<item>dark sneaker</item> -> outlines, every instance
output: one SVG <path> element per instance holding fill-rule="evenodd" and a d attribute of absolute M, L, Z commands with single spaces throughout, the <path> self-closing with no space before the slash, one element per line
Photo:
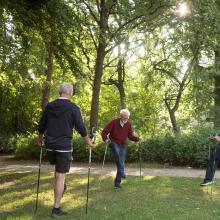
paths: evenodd
<path fill-rule="evenodd" d="M 57 218 L 58 217 L 67 215 L 68 214 L 60 209 L 62 208 L 53 208 L 52 210 L 51 217 Z"/>
<path fill-rule="evenodd" d="M 68 185 L 64 184 L 64 188 L 62 196 L 64 195 L 64 194 L 67 190 L 67 186 Z"/>
<path fill-rule="evenodd" d="M 121 178 L 126 179 L 127 177 L 127 175 L 125 174 L 121 176 Z"/>
<path fill-rule="evenodd" d="M 210 185 L 214 183 L 214 181 L 206 180 L 204 180 L 201 184 L 200 182 L 200 186 L 206 186 Z"/>

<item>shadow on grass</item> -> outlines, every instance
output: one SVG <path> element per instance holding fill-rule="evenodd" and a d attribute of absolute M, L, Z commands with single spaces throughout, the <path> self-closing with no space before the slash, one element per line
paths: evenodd
<path fill-rule="evenodd" d="M 220 204 L 220 193 L 217 181 L 217 186 L 214 190 L 211 198 L 208 189 L 197 186 L 201 179 L 164 177 L 152 177 L 146 176 L 142 178 L 138 177 L 130 177 L 122 182 L 123 190 L 114 190 L 113 185 L 114 177 L 104 176 L 100 188 L 99 186 L 99 177 L 95 176 L 91 176 L 90 186 L 88 215 L 86 216 L 85 212 L 87 181 L 87 175 L 67 175 L 68 190 L 63 199 L 62 203 L 62 207 L 68 212 L 68 216 L 60 219 L 74 219 L 81 220 L 92 219 L 97 220 L 109 219 L 116 220 L 139 219 L 143 220 L 186 219 L 198 220 L 205 219 L 220 219 L 218 212 Z M 49 216 L 53 203 L 53 174 L 43 174 L 41 175 L 38 211 L 35 217 L 34 215 L 36 192 L 37 174 L 29 173 L 23 174 L 6 174 L 0 175 L 1 179 L 0 216 L 0 220 L 7 219 L 51 219 Z"/>

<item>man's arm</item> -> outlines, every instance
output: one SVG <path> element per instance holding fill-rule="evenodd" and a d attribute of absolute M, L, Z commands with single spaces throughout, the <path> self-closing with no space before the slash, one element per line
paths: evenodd
<path fill-rule="evenodd" d="M 38 127 L 38 131 L 39 133 L 37 142 L 40 147 L 43 143 L 43 134 L 45 133 L 47 126 L 47 116 L 48 108 L 46 105 L 45 109 L 42 114 Z"/>
<path fill-rule="evenodd" d="M 74 117 L 73 120 L 74 127 L 75 129 L 83 138 L 87 136 L 87 133 L 86 128 L 84 124 L 81 112 L 79 108 L 75 108 L 73 114 Z"/>
<path fill-rule="evenodd" d="M 138 136 L 134 135 L 133 129 L 131 125 L 128 133 L 128 139 L 135 142 L 138 142 L 140 139 Z"/>
<path fill-rule="evenodd" d="M 74 117 L 73 122 L 75 126 L 75 128 L 77 131 L 83 138 L 86 144 L 87 144 L 91 147 L 95 147 L 95 145 L 89 137 L 86 130 L 83 120 L 81 112 L 79 108 L 77 108 L 74 113 Z"/>
<path fill-rule="evenodd" d="M 111 121 L 103 130 L 101 134 L 102 136 L 102 138 L 105 143 L 109 143 L 110 142 L 109 135 L 113 128 L 113 121 Z"/>

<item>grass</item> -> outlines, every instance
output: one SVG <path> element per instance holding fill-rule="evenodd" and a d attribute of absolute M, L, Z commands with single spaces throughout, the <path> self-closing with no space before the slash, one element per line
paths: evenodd
<path fill-rule="evenodd" d="M 122 182 L 123 190 L 113 190 L 113 177 L 105 176 L 102 181 L 102 187 L 99 189 L 99 180 L 97 176 L 91 176 L 90 194 L 88 215 L 86 217 L 85 210 L 86 196 L 87 176 L 83 175 L 67 175 L 68 190 L 63 199 L 62 204 L 63 209 L 68 212 L 68 216 L 59 219 L 96 220 L 110 219 L 115 220 L 172 220 L 176 219 L 181 220 L 203 220 L 211 219 L 215 220 L 220 219 L 220 182 L 218 179 L 211 193 L 211 187 L 199 187 L 198 185 L 202 180 L 198 178 L 157 177 L 146 176 L 141 179 L 140 177 L 130 177 Z M 53 202 L 53 173 L 42 173 L 41 180 L 38 211 L 35 217 L 33 214 L 35 205 L 37 173 L 0 173 L 0 220 L 8 220 L 51 219 L 49 216 Z"/>

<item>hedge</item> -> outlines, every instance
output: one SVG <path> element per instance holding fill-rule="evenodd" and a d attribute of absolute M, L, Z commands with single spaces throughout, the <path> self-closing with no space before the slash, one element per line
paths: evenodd
<path fill-rule="evenodd" d="M 143 162 L 157 162 L 162 164 L 177 165 L 179 166 L 186 165 L 194 167 L 202 167 L 206 166 L 209 154 L 209 147 L 212 153 L 215 148 L 219 147 L 219 143 L 212 143 L 208 141 L 207 137 L 211 134 L 216 132 L 216 131 L 205 129 L 198 130 L 194 130 L 189 133 L 176 135 L 172 134 L 167 134 L 148 138 L 140 143 L 141 144 L 130 142 L 129 144 L 127 158 L 127 162 L 137 162 L 139 159 L 139 154 L 141 151 L 141 158 Z M 37 134 L 29 134 L 27 135 L 17 135 L 14 142 L 14 151 L 17 157 L 20 157 L 28 159 L 34 158 L 38 158 L 39 154 L 39 148 L 36 143 Z M 74 161 L 84 162 L 88 162 L 88 148 L 81 137 L 78 136 L 73 139 L 73 157 Z M 100 137 L 99 138 L 97 146 L 92 153 L 92 162 L 102 162 L 105 149 L 105 144 L 101 142 Z M 108 148 L 108 152 L 106 156 L 106 161 L 114 161 L 112 153 Z"/>

